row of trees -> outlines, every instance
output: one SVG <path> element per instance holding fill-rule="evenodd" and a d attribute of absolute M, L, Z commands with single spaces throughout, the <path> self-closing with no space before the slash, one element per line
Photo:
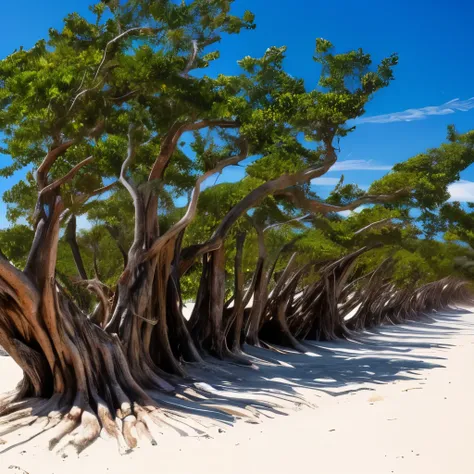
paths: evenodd
<path fill-rule="evenodd" d="M 413 294 L 413 288 L 456 273 L 469 273 L 469 253 L 459 240 L 469 244 L 471 214 L 459 205 L 447 203 L 447 188 L 474 159 L 474 133 L 460 134 L 450 128 L 447 143 L 398 165 L 366 192 L 341 180 L 327 199 L 319 198 L 310 181 L 325 174 L 337 160 L 339 140 L 354 130 L 346 124 L 361 115 L 372 96 L 391 82 L 398 57 L 392 54 L 376 65 L 362 49 L 337 54 L 329 41 L 317 39 L 314 60 L 321 77 L 315 90 L 284 71 L 285 48 L 270 47 L 261 58 L 243 57 L 238 76 L 207 76 L 204 69 L 220 57 L 216 46 L 225 36 L 255 27 L 253 14 L 232 15 L 232 0 L 195 0 L 189 2 L 130 0 L 123 2 L 99 2 L 91 8 L 95 22 L 73 14 L 65 19 L 63 30 L 50 30 L 49 37 L 29 50 L 20 49 L 0 62 L 0 128 L 5 135 L 2 152 L 11 157 L 11 164 L 0 171 L 5 178 L 23 169 L 26 175 L 4 195 L 12 226 L 0 233 L 0 343 L 25 372 L 18 390 L 3 399 L 4 432 L 41 415 L 57 420 L 52 445 L 81 425 L 72 443 L 81 449 L 96 438 L 102 428 L 133 447 L 132 427 L 148 433 L 151 421 L 170 421 L 161 405 L 164 392 L 178 393 L 183 398 L 188 363 L 209 366 L 209 357 L 251 366 L 244 344 L 270 347 L 279 343 L 305 352 L 304 338 L 329 339 L 354 336 L 352 331 L 387 321 L 399 322 L 423 310 L 446 305 L 450 296 L 465 297 L 458 282 L 447 280 Z M 229 166 L 245 166 L 245 177 L 238 183 L 209 184 Z M 195 301 L 189 321 L 183 315 L 183 300 Z M 93 225 L 89 229 L 77 229 L 77 218 L 83 216 Z M 357 209 L 364 204 L 367 208 L 344 219 L 338 212 Z M 435 239 L 445 229 L 450 241 Z M 175 204 L 183 196 L 189 201 L 183 208 Z M 415 220 L 410 211 L 417 208 L 422 216 Z M 44 400 L 28 408 L 27 399 Z"/>

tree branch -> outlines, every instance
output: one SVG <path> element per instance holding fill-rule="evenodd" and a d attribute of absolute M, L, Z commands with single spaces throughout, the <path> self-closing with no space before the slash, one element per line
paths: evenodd
<path fill-rule="evenodd" d="M 210 251 L 209 249 L 218 249 L 227 233 L 240 216 L 241 216 L 249 209 L 255 206 L 265 198 L 289 187 L 306 183 L 310 180 L 325 174 L 337 160 L 337 156 L 336 151 L 332 144 L 332 138 L 330 137 L 323 140 L 326 158 L 319 164 L 293 174 L 286 174 L 265 183 L 256 188 L 245 197 L 228 212 L 212 236 L 207 242 L 185 248 L 182 253 L 179 269 L 182 276 L 192 266 L 196 258 Z"/>
<path fill-rule="evenodd" d="M 96 196 L 104 193 L 110 190 L 116 186 L 119 182 L 120 181 L 115 181 L 107 185 L 97 189 L 88 194 L 87 195 L 87 199 L 89 199 Z"/>
<path fill-rule="evenodd" d="M 77 223 L 76 216 L 73 214 L 69 220 L 66 228 L 65 235 L 65 240 L 69 245 L 71 249 L 76 267 L 78 271 L 79 275 L 83 280 L 87 280 L 88 277 L 77 240 Z"/>
<path fill-rule="evenodd" d="M 327 203 L 310 199 L 306 197 L 303 190 L 296 188 L 289 189 L 285 189 L 276 193 L 274 196 L 286 198 L 295 204 L 295 205 L 313 213 L 317 213 L 325 215 L 331 213 L 341 212 L 342 211 L 353 210 L 365 204 L 376 204 L 389 203 L 395 201 L 399 198 L 409 194 L 409 190 L 405 189 L 399 190 L 392 194 L 384 195 L 366 195 L 347 204 L 340 206 L 334 205 Z"/>
<path fill-rule="evenodd" d="M 232 156 L 222 160 L 212 169 L 200 176 L 197 180 L 192 193 L 191 199 L 186 212 L 184 216 L 150 247 L 143 257 L 143 261 L 148 260 L 157 254 L 164 244 L 184 229 L 192 220 L 195 216 L 197 209 L 198 200 L 200 193 L 201 184 L 211 176 L 222 171 L 225 167 L 233 165 L 245 159 L 248 154 L 248 144 L 246 140 L 241 141 L 241 151 L 238 155 Z"/>
<path fill-rule="evenodd" d="M 128 135 L 128 149 L 127 156 L 122 165 L 119 179 L 122 184 L 127 190 L 134 200 L 137 200 L 138 196 L 136 187 L 129 181 L 127 179 L 125 175 L 128 169 L 136 154 L 136 149 L 133 140 L 132 135 L 133 127 L 130 125 Z"/>
<path fill-rule="evenodd" d="M 134 27 L 127 30 L 121 33 L 108 42 L 105 47 L 102 59 L 98 67 L 94 76 L 94 80 L 96 79 L 101 69 L 105 62 L 107 55 L 109 47 L 114 43 L 125 36 L 135 31 L 146 32 L 146 31 L 151 33 L 160 31 L 158 29 L 147 27 L 139 26 L 141 27 Z"/>
<path fill-rule="evenodd" d="M 223 120 L 206 120 L 208 119 L 193 123 L 186 123 L 176 122 L 171 128 L 164 138 L 161 147 L 160 152 L 152 167 L 148 180 L 150 181 L 158 179 L 162 179 L 164 172 L 168 165 L 172 155 L 176 149 L 179 139 L 185 132 L 201 130 L 201 129 L 209 127 L 232 128 L 239 128 L 239 123 L 235 121 Z"/>
<path fill-rule="evenodd" d="M 277 227 L 293 222 L 303 221 L 311 216 L 311 214 L 306 214 L 300 217 L 290 219 L 286 221 L 279 222 L 274 224 L 272 224 L 264 228 L 263 231 L 264 232 L 273 228 Z"/>
<path fill-rule="evenodd" d="M 45 194 L 57 188 L 67 182 L 71 180 L 78 172 L 82 168 L 88 164 L 93 161 L 93 157 L 90 156 L 78 164 L 74 167 L 65 175 L 42 189 L 39 194 L 40 197 Z"/>
<path fill-rule="evenodd" d="M 47 186 L 47 179 L 49 171 L 59 157 L 65 153 L 71 147 L 79 142 L 80 138 L 85 136 L 90 137 L 95 137 L 99 135 L 103 129 L 104 125 L 104 121 L 100 120 L 95 127 L 90 130 L 82 136 L 64 142 L 49 150 L 36 172 L 36 178 L 39 190 L 40 191 Z"/>
<path fill-rule="evenodd" d="M 77 143 L 76 139 L 70 140 L 63 143 L 50 150 L 37 170 L 37 181 L 39 189 L 42 190 L 46 185 L 47 179 L 47 175 L 57 158 L 67 151 L 70 147 Z"/>
<path fill-rule="evenodd" d="M 90 280 L 83 280 L 79 282 L 82 285 L 86 286 L 87 290 L 95 294 L 98 298 L 99 302 L 99 306 L 102 310 L 100 316 L 102 317 L 98 318 L 100 311 L 95 310 L 90 316 L 90 318 L 93 322 L 102 327 L 105 327 L 110 317 L 111 309 L 109 301 L 105 291 L 109 292 L 109 288 L 97 278 Z"/>
<path fill-rule="evenodd" d="M 386 218 L 378 221 L 373 222 L 356 231 L 353 235 L 355 236 L 360 234 L 364 232 L 375 228 L 380 227 L 386 224 L 393 224 L 392 221 L 395 218 Z"/>
<path fill-rule="evenodd" d="M 93 197 L 97 196 L 106 192 L 110 190 L 116 186 L 119 182 L 120 181 L 115 181 L 107 185 L 97 189 L 88 194 L 84 193 L 82 193 L 77 201 L 79 204 L 83 204 Z"/>
<path fill-rule="evenodd" d="M 102 84 L 103 84 L 103 80 L 100 80 L 98 83 L 93 86 L 89 88 L 83 90 L 78 93 L 74 98 L 68 110 L 66 115 L 68 115 L 74 107 L 75 104 L 79 98 L 87 93 L 96 89 Z"/>
<path fill-rule="evenodd" d="M 187 78 L 189 77 L 189 73 L 192 68 L 193 65 L 198 53 L 198 44 L 197 40 L 192 40 L 192 43 L 193 49 L 187 64 L 185 68 L 181 74 L 182 77 Z"/>
<path fill-rule="evenodd" d="M 109 224 L 105 224 L 106 229 L 114 240 L 122 256 L 124 264 L 124 268 L 126 268 L 128 261 L 128 255 L 120 240 L 119 230 L 118 227 L 113 226 Z"/>

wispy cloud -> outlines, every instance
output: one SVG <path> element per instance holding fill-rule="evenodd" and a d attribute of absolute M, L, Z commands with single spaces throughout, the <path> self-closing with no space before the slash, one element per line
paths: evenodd
<path fill-rule="evenodd" d="M 450 194 L 450 201 L 469 202 L 474 202 L 474 182 L 466 180 L 460 180 L 452 184 L 448 187 L 448 191 Z"/>
<path fill-rule="evenodd" d="M 331 167 L 330 171 L 341 171 L 364 170 L 389 170 L 393 167 L 390 165 L 385 165 L 375 162 L 372 160 L 343 160 L 337 162 Z"/>
<path fill-rule="evenodd" d="M 417 109 L 409 109 L 404 111 L 381 115 L 375 116 L 361 117 L 353 122 L 359 124 L 368 123 L 384 123 L 407 122 L 424 119 L 430 116 L 445 115 L 452 114 L 460 111 L 465 112 L 474 109 L 474 96 L 466 100 L 461 100 L 457 98 L 443 104 L 435 106 L 430 106 Z"/>
<path fill-rule="evenodd" d="M 322 177 L 318 178 L 316 178 L 312 180 L 311 179 L 311 184 L 315 185 L 324 186 L 334 186 L 338 184 L 340 180 L 340 178 Z"/>

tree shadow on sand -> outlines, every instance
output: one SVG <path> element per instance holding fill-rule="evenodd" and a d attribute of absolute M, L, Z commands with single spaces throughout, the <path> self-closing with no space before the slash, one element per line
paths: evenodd
<path fill-rule="evenodd" d="M 420 320 L 402 325 L 387 325 L 358 333 L 355 340 L 339 340 L 328 342 L 305 341 L 304 345 L 308 348 L 308 353 L 304 354 L 292 351 L 285 348 L 275 347 L 278 352 L 260 348 L 246 346 L 245 351 L 255 365 L 253 369 L 226 364 L 222 364 L 223 372 L 213 372 L 195 368 L 190 368 L 190 374 L 197 380 L 204 380 L 210 385 L 209 394 L 214 402 L 236 403 L 238 398 L 245 397 L 245 401 L 241 400 L 240 406 L 250 403 L 253 396 L 278 397 L 298 403 L 304 402 L 300 389 L 312 389 L 335 396 L 361 390 L 372 390 L 371 384 L 383 384 L 401 380 L 419 380 L 426 369 L 443 368 L 444 353 L 454 345 L 449 340 L 461 331 L 465 334 L 474 334 L 474 324 L 463 319 L 467 311 L 463 309 L 452 309 L 427 316 Z"/>
<path fill-rule="evenodd" d="M 246 367 L 211 358 L 206 359 L 207 366 L 187 364 L 188 377 L 180 381 L 177 394 L 156 394 L 162 406 L 176 415 L 172 427 L 184 436 L 193 435 L 208 436 L 209 429 L 217 427 L 224 429 L 233 425 L 239 418 L 251 423 L 257 423 L 263 418 L 285 415 L 303 405 L 313 406 L 308 400 L 307 389 L 333 396 L 338 396 L 363 390 L 373 390 L 375 385 L 388 383 L 400 380 L 420 380 L 425 370 L 444 367 L 445 353 L 454 345 L 450 340 L 457 335 L 474 335 L 474 318 L 472 323 L 465 316 L 468 311 L 464 309 L 450 309 L 401 325 L 387 325 L 354 334 L 354 340 L 339 340 L 328 342 L 304 341 L 308 353 L 299 353 L 286 348 L 273 346 L 273 350 L 245 346 L 245 353 L 251 360 L 253 367 Z M 4 447 L 0 454 L 15 448 L 42 434 L 44 429 Z M 35 420 L 36 400 L 32 400 L 31 426 Z M 6 434 L 0 425 L 0 435 Z"/>

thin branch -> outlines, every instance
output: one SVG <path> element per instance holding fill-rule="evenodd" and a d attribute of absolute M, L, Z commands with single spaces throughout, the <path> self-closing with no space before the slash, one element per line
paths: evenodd
<path fill-rule="evenodd" d="M 121 168 L 120 175 L 120 181 L 135 201 L 138 197 L 136 187 L 132 183 L 128 181 L 125 175 L 129 167 L 135 156 L 136 152 L 135 145 L 134 146 L 132 135 L 133 127 L 132 124 L 129 128 L 128 137 L 128 150 L 127 157 L 123 163 Z"/>
<path fill-rule="evenodd" d="M 46 186 L 46 177 L 49 171 L 56 160 L 60 156 L 68 150 L 72 146 L 77 143 L 76 139 L 65 142 L 57 146 L 48 152 L 43 161 L 37 170 L 37 179 L 40 190 Z"/>
<path fill-rule="evenodd" d="M 71 105 L 68 110 L 66 115 L 68 115 L 74 107 L 75 104 L 79 98 L 87 93 L 96 89 L 103 83 L 103 79 L 102 79 L 95 85 L 87 89 L 85 89 L 78 93 L 74 98 Z"/>
<path fill-rule="evenodd" d="M 133 95 L 138 92 L 138 89 L 131 91 L 119 97 L 111 97 L 111 100 L 118 101 L 122 100 Z"/>
<path fill-rule="evenodd" d="M 158 324 L 159 320 L 151 320 L 144 317 L 140 315 L 134 311 L 132 311 L 132 314 L 136 317 L 143 320 L 144 321 L 149 324 L 153 326 L 155 326 Z"/>
<path fill-rule="evenodd" d="M 52 191 L 65 183 L 71 180 L 78 172 L 82 168 L 94 160 L 93 159 L 92 155 L 78 164 L 74 167 L 65 175 L 42 189 L 39 194 L 40 197 L 48 192 Z"/>
<path fill-rule="evenodd" d="M 222 171 L 225 167 L 233 165 L 245 159 L 248 155 L 248 144 L 246 140 L 243 140 L 241 144 L 241 151 L 238 155 L 232 156 L 222 160 L 212 169 L 200 176 L 197 180 L 192 193 L 191 199 L 186 212 L 184 216 L 175 224 L 161 237 L 155 242 L 145 254 L 143 258 L 143 261 L 153 258 L 162 247 L 173 237 L 184 229 L 195 216 L 202 183 L 211 176 Z"/>
<path fill-rule="evenodd" d="M 116 186 L 119 182 L 118 180 L 107 185 L 97 189 L 88 194 L 84 193 L 80 195 L 78 200 L 77 201 L 78 203 L 83 204 L 93 197 L 104 193 L 110 190 Z"/>
<path fill-rule="evenodd" d="M 87 69 L 85 72 L 84 70 L 84 74 L 80 85 L 77 89 L 76 92 L 77 93 L 81 90 L 84 84 L 87 73 Z"/>
<path fill-rule="evenodd" d="M 156 32 L 159 30 L 152 28 L 148 27 L 144 27 L 134 27 L 127 30 L 121 33 L 108 42 L 104 50 L 103 56 L 94 76 L 94 81 L 97 77 L 101 69 L 105 62 L 107 55 L 109 47 L 115 42 L 127 35 L 135 31 L 139 31 L 144 32 L 146 31 L 151 32 Z"/>
<path fill-rule="evenodd" d="M 126 268 L 128 261 L 128 255 L 120 240 L 120 234 L 118 226 L 116 227 L 109 224 L 105 224 L 105 227 L 108 232 L 115 242 L 122 256 L 124 264 L 124 268 Z"/>
<path fill-rule="evenodd" d="M 95 279 L 87 279 L 77 280 L 76 283 L 81 285 L 88 286 L 88 285 L 97 286 L 101 288 L 102 290 L 105 289 L 109 292 L 110 292 L 110 288 L 104 283 L 97 278 L 93 278 Z"/>
<path fill-rule="evenodd" d="M 277 196 L 286 198 L 293 202 L 294 204 L 307 210 L 313 213 L 317 213 L 325 215 L 331 213 L 335 213 L 349 210 L 353 210 L 365 204 L 378 204 L 389 203 L 397 200 L 398 198 L 409 195 L 409 190 L 405 189 L 399 190 L 392 194 L 384 195 L 365 195 L 347 204 L 340 206 L 310 199 L 306 197 L 303 190 L 295 188 L 282 190 L 275 194 Z"/>
<path fill-rule="evenodd" d="M 263 229 L 263 232 L 265 232 L 270 229 L 273 228 L 277 227 L 293 222 L 302 221 L 312 216 L 310 215 L 312 214 L 306 214 L 306 215 L 299 217 L 295 218 L 269 225 Z"/>
<path fill-rule="evenodd" d="M 82 280 L 77 283 L 86 286 L 89 291 L 93 293 L 98 297 L 100 306 L 102 307 L 102 321 L 93 321 L 100 324 L 100 326 L 105 327 L 109 319 L 111 310 L 108 298 L 106 292 L 110 293 L 110 290 L 107 285 L 100 281 L 96 275 L 96 278 L 89 280 Z M 91 316 L 91 319 L 94 319 L 93 316 L 96 316 L 96 310 Z"/>
<path fill-rule="evenodd" d="M 176 122 L 171 128 L 163 140 L 159 154 L 152 167 L 149 177 L 149 181 L 161 179 L 172 155 L 176 149 L 179 139 L 185 132 L 201 130 L 201 129 L 209 127 L 234 128 L 239 128 L 239 123 L 235 121 L 223 120 L 207 120 L 191 123 L 184 123 Z"/>
<path fill-rule="evenodd" d="M 392 223 L 391 221 L 395 218 L 385 218 L 380 220 L 369 224 L 358 230 L 352 234 L 355 236 L 360 234 L 368 230 L 382 226 L 387 223 Z"/>
<path fill-rule="evenodd" d="M 192 40 L 192 43 L 193 49 L 187 64 L 184 70 L 181 74 L 182 77 L 187 78 L 189 77 L 189 73 L 193 65 L 198 53 L 198 44 L 197 40 Z"/>
<path fill-rule="evenodd" d="M 128 34 L 138 30 L 142 31 L 148 31 L 153 32 L 158 30 L 152 28 L 140 27 L 135 27 L 127 30 L 121 33 L 108 42 L 106 46 L 100 63 L 93 77 L 93 81 L 97 80 L 99 73 L 103 66 L 105 62 L 109 48 L 112 44 Z M 85 73 L 78 91 L 80 90 L 74 98 L 70 107 L 67 113 L 68 115 L 72 109 L 79 98 L 87 93 L 96 89 L 104 82 L 104 79 L 99 80 L 95 85 L 87 89 L 81 90 L 85 79 L 86 73 Z"/>
<path fill-rule="evenodd" d="M 71 249 L 76 266 L 80 277 L 85 280 L 88 278 L 84 263 L 77 240 L 77 220 L 75 215 L 73 214 L 69 220 L 65 233 L 65 238 Z"/>
<path fill-rule="evenodd" d="M 119 183 L 119 181 L 115 181 L 107 185 L 97 189 L 88 194 L 88 198 L 90 198 L 98 195 L 108 191 L 114 187 Z"/>
<path fill-rule="evenodd" d="M 74 145 L 78 143 L 81 138 L 88 137 L 94 138 L 100 134 L 104 128 L 105 122 L 101 120 L 99 120 L 95 127 L 91 129 L 86 133 L 81 136 L 64 142 L 49 150 L 36 172 L 36 180 L 40 191 L 47 186 L 47 177 L 50 170 L 58 158 Z"/>

